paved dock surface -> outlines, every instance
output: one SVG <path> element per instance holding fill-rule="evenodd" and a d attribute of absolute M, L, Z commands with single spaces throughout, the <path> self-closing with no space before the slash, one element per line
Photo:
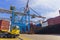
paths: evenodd
<path fill-rule="evenodd" d="M 16 38 L 0 38 L 0 40 L 22 40 L 20 39 L 25 40 L 60 40 L 60 35 L 44 35 L 32 34 L 21 34 L 19 37 L 22 39 Z"/>

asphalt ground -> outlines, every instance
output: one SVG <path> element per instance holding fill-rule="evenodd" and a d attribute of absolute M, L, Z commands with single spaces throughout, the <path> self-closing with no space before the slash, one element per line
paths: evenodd
<path fill-rule="evenodd" d="M 20 34 L 20 36 L 16 38 L 0 38 L 0 40 L 60 40 L 60 35 L 47 35 L 35 34 Z"/>

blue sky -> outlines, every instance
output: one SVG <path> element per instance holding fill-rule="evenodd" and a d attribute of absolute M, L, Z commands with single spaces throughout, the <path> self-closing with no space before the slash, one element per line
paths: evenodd
<path fill-rule="evenodd" d="M 31 8 L 32 8 L 41 15 L 44 16 L 48 18 L 59 16 L 59 12 L 58 11 L 60 8 L 60 0 L 30 0 L 29 5 Z M 10 5 L 12 5 L 16 6 L 17 9 L 19 9 L 23 7 L 25 7 L 27 0 L 0 0 L 0 8 L 9 9 Z M 2 18 L 2 16 L 8 16 L 5 14 L 0 14 Z"/>

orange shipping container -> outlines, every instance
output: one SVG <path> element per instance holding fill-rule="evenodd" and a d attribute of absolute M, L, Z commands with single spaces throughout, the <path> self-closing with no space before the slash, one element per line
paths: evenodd
<path fill-rule="evenodd" d="M 0 30 L 9 31 L 10 22 L 5 20 L 0 20 Z"/>

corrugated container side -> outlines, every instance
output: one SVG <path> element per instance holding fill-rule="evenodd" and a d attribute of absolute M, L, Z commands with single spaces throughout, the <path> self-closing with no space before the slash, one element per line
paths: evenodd
<path fill-rule="evenodd" d="M 48 19 L 48 21 L 47 19 L 48 25 L 53 25 L 60 24 L 60 16 L 57 17 Z"/>
<path fill-rule="evenodd" d="M 50 20 L 48 21 L 48 25 L 54 25 L 54 21 Z"/>
<path fill-rule="evenodd" d="M 48 25 L 48 26 L 53 25 L 54 25 L 54 19 L 52 18 L 48 20 L 47 19 Z"/>
<path fill-rule="evenodd" d="M 58 16 L 54 18 L 59 19 L 60 19 L 60 16 Z"/>
<path fill-rule="evenodd" d="M 1 19 L 0 21 L 0 26 L 1 24 Z"/>
<path fill-rule="evenodd" d="M 36 33 L 34 32 L 41 29 L 41 26 L 39 27 L 33 24 L 30 24 L 30 33 L 32 34 Z"/>
<path fill-rule="evenodd" d="M 35 29 L 36 30 L 39 28 L 34 24 L 30 24 L 30 33 L 33 34 L 35 33 Z"/>
<path fill-rule="evenodd" d="M 1 27 L 0 29 L 3 30 L 4 30 L 8 31 L 9 29 L 10 22 L 8 21 L 2 20 L 1 24 L 0 28 Z"/>
<path fill-rule="evenodd" d="M 2 20 L 0 20 L 0 29 L 1 31 L 1 26 Z"/>
<path fill-rule="evenodd" d="M 55 24 L 60 24 L 60 19 L 56 19 L 55 22 Z"/>

